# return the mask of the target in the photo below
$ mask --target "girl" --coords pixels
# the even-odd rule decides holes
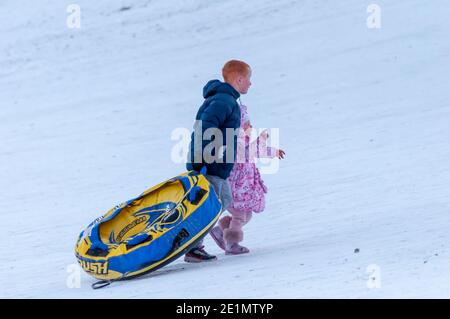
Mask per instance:
[[[255,141],[250,142],[252,126],[249,119],[246,106],[240,103],[241,113],[241,127],[237,139],[237,152],[236,161],[228,179],[232,192],[233,201],[228,208],[231,216],[225,216],[220,219],[217,226],[212,229],[210,233],[215,242],[228,254],[239,254],[248,253],[249,249],[238,244],[243,240],[243,226],[250,221],[253,212],[258,213],[262,212],[265,207],[265,201],[264,194],[267,193],[267,188],[261,178],[260,173],[254,162],[254,158],[272,158],[277,157],[280,159],[284,158],[285,151],[266,146],[268,135],[267,130],[264,130]]]

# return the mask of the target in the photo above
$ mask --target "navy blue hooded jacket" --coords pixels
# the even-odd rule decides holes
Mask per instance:
[[[240,127],[240,108],[236,100],[241,95],[230,84],[222,82],[218,80],[212,80],[207,83],[203,89],[203,97],[206,99],[199,109],[196,118],[196,122],[193,133],[191,134],[190,151],[188,157],[186,169],[199,171],[205,165],[207,170],[206,174],[210,175],[214,175],[224,179],[228,178],[233,167],[236,158],[237,140],[235,133],[232,140],[227,140],[226,129],[229,128],[235,130]],[[225,148],[223,153],[222,162],[216,161],[208,163],[202,155],[205,149],[210,143],[223,145]],[[218,141],[215,136],[210,140],[203,138],[205,131],[209,128],[215,128],[220,129],[224,141]],[[227,160],[227,151],[229,152],[231,147],[233,147],[233,156],[232,161]],[[206,153],[211,153],[214,157],[216,148],[210,146]],[[233,145],[229,145],[231,141]],[[209,151],[212,147],[213,151]]]

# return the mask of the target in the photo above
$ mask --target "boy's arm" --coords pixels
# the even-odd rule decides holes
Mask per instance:
[[[208,144],[211,143],[211,139],[205,139],[205,132],[209,129],[216,129],[218,132],[209,132],[208,137],[213,133],[222,134],[221,128],[223,128],[228,117],[232,111],[231,107],[224,102],[219,100],[211,102],[207,109],[203,112],[200,118],[202,122],[202,158],[203,156],[203,152]],[[228,163],[226,159],[226,152],[219,155],[214,153],[214,156],[219,157],[223,156],[223,165],[226,166],[228,171],[232,171],[231,170],[234,164],[234,157],[232,163]],[[221,145],[222,146],[226,145],[226,134],[223,134],[222,138]],[[214,141],[218,138],[215,134]],[[234,147],[236,147],[236,138],[235,143]]]
[[[202,149],[204,149],[206,145],[210,143],[210,140],[205,140],[204,137],[205,131],[209,129],[216,129],[220,130],[225,122],[228,115],[228,108],[226,104],[220,101],[213,101],[209,106],[202,114],[200,118],[202,122]],[[223,136],[222,146],[225,144],[225,136]]]
[[[224,102],[218,101],[213,101],[202,114],[200,118],[202,121],[203,132],[209,128],[220,128],[225,121],[228,113],[228,108]]]

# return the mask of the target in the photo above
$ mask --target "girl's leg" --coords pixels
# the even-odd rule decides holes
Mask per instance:
[[[216,243],[221,249],[226,250],[226,245],[223,234],[224,230],[230,227],[230,224],[232,217],[228,215],[223,217],[218,221],[218,225],[214,227],[213,228],[210,232],[210,235]]]
[[[243,239],[243,233],[242,229],[245,224],[249,221],[251,217],[251,213],[242,212],[234,210],[231,210],[232,216],[229,226],[229,228],[224,229],[223,233],[223,237],[225,241],[226,245],[226,250],[225,248],[227,254],[238,254],[247,253],[250,251],[245,247],[238,245]]]
[[[222,231],[230,227],[230,225],[232,217],[228,215],[223,217],[219,220],[218,224]]]
[[[249,222],[252,216],[252,212],[242,212],[229,208],[229,212],[233,215],[230,216],[228,215],[221,218],[218,223],[218,226],[215,226],[210,233],[211,236],[219,247],[226,251],[227,251],[227,243],[230,251],[232,245],[236,245],[243,240],[243,234],[242,227]],[[248,252],[248,249],[244,247],[237,245],[243,249],[239,249],[239,253]]]
[[[247,224],[251,219],[253,214],[252,212],[248,212],[246,213],[245,214],[245,224]]]
[[[241,242],[243,239],[243,233],[242,229],[246,222],[245,213],[240,213],[240,212],[232,215],[229,228],[225,229],[224,232],[224,238],[226,242],[237,243]]]

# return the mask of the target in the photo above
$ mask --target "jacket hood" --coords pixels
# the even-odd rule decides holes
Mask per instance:
[[[205,99],[218,93],[223,93],[231,95],[236,99],[240,97],[240,93],[236,90],[229,84],[216,79],[217,80],[211,80],[204,86],[203,91],[203,96]]]

